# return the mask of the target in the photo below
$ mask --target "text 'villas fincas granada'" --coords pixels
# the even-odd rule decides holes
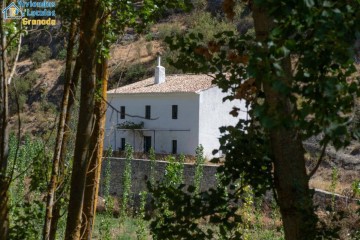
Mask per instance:
[[[7,7],[2,10],[2,12],[4,19],[21,19],[23,26],[30,25],[56,25],[56,18],[55,20],[56,15],[55,11],[56,3],[53,1],[25,1],[19,0],[16,2],[11,2]]]

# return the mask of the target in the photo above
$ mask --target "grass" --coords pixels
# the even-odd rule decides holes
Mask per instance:
[[[101,222],[107,221],[109,223],[110,235],[110,240],[133,240],[138,239],[136,232],[138,228],[136,224],[136,219],[130,217],[126,218],[124,222],[120,225],[120,219],[110,216],[106,214],[97,214],[96,219],[95,228],[93,233],[93,237],[92,239],[96,240],[100,240],[107,239],[102,236],[100,232],[100,228]],[[280,240],[284,239],[282,231],[274,229],[272,225],[269,229],[253,229],[249,231],[247,235],[247,239],[256,240]],[[152,239],[150,233],[148,233],[148,240]]]
[[[239,226],[239,230],[243,235],[243,240],[280,240],[284,239],[280,214],[277,208],[274,204],[266,204],[262,205],[260,202],[256,204],[251,204],[244,207],[240,211],[248,214],[242,216],[246,222],[246,224],[242,223]],[[150,233],[149,229],[150,221],[142,220],[145,227],[145,231],[143,235],[138,235],[140,226],[139,221],[139,217],[126,216],[123,221],[109,212],[106,213],[98,213],[96,216],[95,226],[92,239],[99,240],[124,240],[126,239],[149,240],[153,239]],[[200,220],[203,229],[211,229],[215,232],[219,231],[218,226],[208,222]]]
[[[136,223],[136,219],[128,217],[121,223],[120,219],[118,218],[113,217],[106,214],[97,214],[96,217],[95,228],[93,234],[93,238],[94,240],[101,239],[105,239],[100,232],[101,232],[100,227],[101,223],[107,222],[110,230],[110,234],[111,238],[109,239],[120,240],[128,240],[137,239],[136,231],[137,229]]]

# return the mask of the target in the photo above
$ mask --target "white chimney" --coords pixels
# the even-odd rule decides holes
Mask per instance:
[[[160,54],[158,54],[157,61],[157,65],[155,69],[155,79],[154,83],[156,84],[160,84],[165,82],[165,69],[162,65],[161,67],[161,58]]]

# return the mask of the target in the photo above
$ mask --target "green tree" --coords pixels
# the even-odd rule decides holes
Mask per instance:
[[[110,44],[116,40],[118,34],[122,34],[126,27],[132,27],[137,30],[141,30],[165,9],[178,7],[185,8],[186,5],[184,0],[180,1],[148,0],[140,2],[138,1],[102,1],[86,1],[81,3],[79,58],[79,62],[81,70],[81,91],[79,117],[75,146],[70,195],[66,232],[65,239],[78,239],[80,236],[80,231],[82,219],[82,211],[92,222],[96,202],[97,192],[100,174],[102,151],[102,144],[98,144],[102,139],[104,124],[104,113],[106,98],[107,62],[106,60],[109,56],[110,48]],[[92,223],[90,221],[90,226],[86,226],[86,233],[81,237],[91,238]],[[65,6],[70,6],[74,3],[64,1]],[[88,189],[84,186],[90,186]],[[87,203],[91,200],[91,204]]]
[[[82,32],[80,36],[80,53],[81,51],[80,61],[82,66],[81,77],[81,93],[80,100],[79,121],[77,130],[74,154],[73,167],[71,181],[70,198],[68,208],[68,213],[65,239],[80,239],[81,220],[85,186],[86,180],[86,176],[88,165],[88,159],[91,153],[89,149],[93,123],[94,119],[93,113],[94,107],[95,91],[96,69],[97,56],[96,51],[97,47],[96,36],[96,30],[98,27],[101,11],[100,5],[100,1],[87,1],[82,3],[81,9],[80,28]]]
[[[6,22],[2,15],[0,18],[0,51],[1,55],[0,62],[0,239],[7,239],[9,232],[9,220],[8,191],[12,176],[7,176],[9,149],[9,97],[9,86],[13,77],[14,76],[21,47],[22,31],[16,22]],[[17,49],[14,58],[8,57],[8,52],[15,48]],[[2,1],[0,5],[1,9],[5,8],[6,1]],[[7,40],[12,39],[12,42]]]
[[[237,193],[241,193],[243,186],[252,185],[255,194],[261,194],[267,189],[273,189],[281,212],[286,239],[315,239],[319,232],[316,228],[317,219],[312,202],[312,192],[309,188],[308,181],[318,167],[306,173],[302,141],[312,136],[322,133],[323,138],[320,142],[324,150],[329,143],[337,149],[347,146],[352,138],[359,138],[359,129],[351,132],[347,130],[350,120],[355,97],[360,95],[359,80],[351,76],[355,72],[353,44],[359,29],[360,15],[360,2],[352,1],[343,2],[322,0],[316,1],[282,1],[259,0],[249,2],[253,15],[256,39],[229,31],[215,35],[216,39],[205,44],[202,43],[203,38],[202,34],[189,33],[176,38],[167,38],[171,49],[180,51],[179,58],[171,63],[185,71],[196,72],[211,72],[215,74],[214,82],[225,91],[232,93],[223,100],[245,99],[251,108],[249,112],[252,120],[242,120],[234,127],[220,128],[225,135],[221,140],[221,149],[226,155],[226,161],[221,170],[224,174],[223,184],[233,189],[234,193],[229,192],[228,199],[238,199]],[[208,214],[215,211],[209,207],[215,198],[222,199],[219,194],[214,190],[201,199],[196,198],[192,200],[195,206],[205,206],[198,210]],[[184,224],[181,219],[171,218],[172,225],[177,227],[166,229],[154,229],[158,232],[165,231],[180,234],[185,227],[190,227],[191,223]],[[234,1],[226,0],[223,5],[228,18],[234,17]],[[190,213],[191,208],[188,203],[183,209],[176,207],[179,215],[193,217]],[[180,192],[168,192],[179,201],[190,201],[186,195],[179,196]],[[228,221],[228,217],[220,220],[229,231],[233,227]],[[235,212],[228,210],[226,215],[237,217]],[[234,109],[231,114],[237,117],[239,109]],[[238,187],[234,184],[241,176],[241,183]],[[207,234],[200,229],[195,228],[202,236]],[[301,105],[297,104],[301,98]],[[220,221],[215,218],[213,222]]]
[[[67,116],[70,116],[69,101],[71,89],[72,69],[72,62],[74,54],[75,40],[77,29],[77,22],[75,17],[73,14],[72,21],[70,25],[68,46],[67,47],[67,54],[65,68],[65,80],[63,96],[61,104],[61,110],[58,125],[52,164],[52,173],[50,178],[50,182],[48,188],[47,197],[46,211],[43,232],[43,240],[55,239],[56,235],[57,224],[60,217],[60,208],[61,210],[60,200],[56,201],[56,190],[61,186],[61,192],[66,188],[60,184],[59,183],[59,179],[64,179],[63,169],[64,161],[62,154],[64,146],[63,144],[65,132],[69,123]],[[77,6],[78,2],[74,2],[74,6]],[[62,185],[66,185],[63,181]]]

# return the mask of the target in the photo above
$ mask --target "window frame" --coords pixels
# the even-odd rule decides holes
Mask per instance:
[[[143,152],[145,153],[149,153],[150,150],[152,146],[152,141],[153,141],[151,136],[144,136],[144,144],[142,145],[144,145],[143,149],[144,147]],[[149,144],[149,145],[147,144],[148,142]]]
[[[172,140],[172,152],[171,150],[172,154],[177,154],[178,152],[178,146],[177,142],[178,144],[177,140]]]
[[[145,108],[145,119],[151,119],[151,105],[146,105]]]
[[[126,110],[125,106],[120,106],[120,119],[125,119],[126,111]]]
[[[172,119],[178,119],[178,105],[172,105]]]
[[[126,140],[125,138],[121,138],[121,150],[124,151],[125,150]]]

